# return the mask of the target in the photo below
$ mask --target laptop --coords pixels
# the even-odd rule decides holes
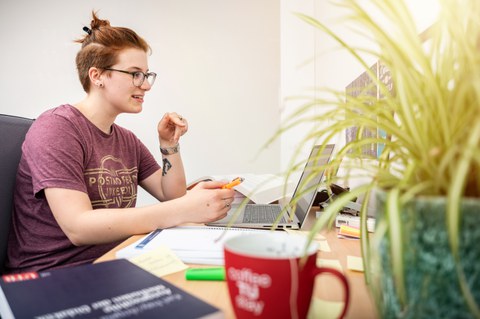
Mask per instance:
[[[315,145],[312,149],[306,164],[292,196],[291,202],[293,205],[293,199],[301,194],[301,198],[297,202],[295,206],[295,213],[293,220],[288,221],[291,212],[287,208],[279,221],[277,220],[283,208],[281,204],[247,204],[242,208],[240,208],[241,204],[234,204],[225,218],[206,224],[210,226],[220,226],[224,227],[229,226],[235,227],[252,228],[270,229],[274,226],[280,229],[300,229],[306,220],[306,218],[316,196],[318,187],[324,175],[324,171],[320,172],[312,172],[311,167],[316,166],[323,166],[329,162],[334,149],[335,144],[326,144],[321,155],[319,153],[322,147],[321,145]],[[230,222],[234,219],[233,223]]]

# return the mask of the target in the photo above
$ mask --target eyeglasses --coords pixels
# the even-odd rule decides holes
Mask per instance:
[[[137,87],[141,87],[145,80],[146,78],[150,86],[154,84],[157,74],[153,72],[144,73],[140,71],[132,71],[132,72],[110,68],[104,68],[104,70],[115,71],[127,74],[128,74],[132,75],[133,85]]]

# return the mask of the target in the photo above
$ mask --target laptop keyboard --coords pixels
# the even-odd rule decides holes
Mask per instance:
[[[275,222],[276,218],[278,217],[279,211],[279,207],[277,206],[267,205],[256,204],[252,205],[248,205],[244,213],[243,223],[271,223]],[[286,223],[286,219],[282,216],[278,223]]]

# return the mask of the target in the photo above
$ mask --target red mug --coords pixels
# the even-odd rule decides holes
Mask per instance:
[[[317,258],[318,244],[313,242],[306,248],[307,236],[293,235],[281,232],[274,232],[266,231],[258,234],[248,234],[231,238],[225,242],[224,247],[226,276],[230,297],[236,317],[241,319],[248,318],[306,318],[311,301],[315,279],[317,275],[328,273],[338,278],[344,289],[344,307],[339,318],[344,317],[348,308],[350,294],[348,281],[344,275],[336,269],[324,267],[317,267],[316,262]]]

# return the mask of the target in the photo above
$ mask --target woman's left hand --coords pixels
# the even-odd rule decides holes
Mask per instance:
[[[188,124],[187,120],[180,115],[174,112],[170,113],[166,113],[162,118],[158,124],[157,128],[161,145],[166,144],[170,145],[174,145],[178,143],[181,136],[185,134],[188,130]]]

